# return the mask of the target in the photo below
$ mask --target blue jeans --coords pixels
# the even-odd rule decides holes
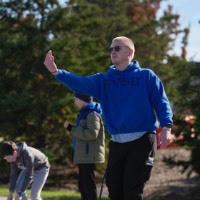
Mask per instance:
[[[42,168],[34,171],[31,187],[31,191],[30,198],[32,200],[41,200],[41,192],[44,185],[48,176],[49,172],[49,168],[48,167],[44,167]],[[20,174],[16,183],[16,185],[15,189],[16,193],[20,192],[21,185],[22,185],[25,178],[26,173],[26,169],[23,169]],[[22,196],[22,200],[27,200],[26,194],[25,192]]]

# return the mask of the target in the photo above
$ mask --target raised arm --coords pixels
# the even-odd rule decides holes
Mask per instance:
[[[60,82],[68,88],[73,91],[86,94],[95,98],[99,100],[100,98],[100,92],[102,85],[102,73],[95,74],[90,76],[79,76],[63,69],[58,69],[54,61],[54,57],[51,50],[46,54],[44,64],[49,71],[53,74],[56,80]]]

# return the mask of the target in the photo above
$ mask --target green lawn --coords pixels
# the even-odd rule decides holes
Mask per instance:
[[[78,193],[72,192],[60,191],[44,190],[43,190],[41,195],[43,199],[44,200],[80,200],[80,194]],[[1,188],[0,192],[0,196],[7,196],[8,192],[8,189],[6,188]],[[30,192],[30,190],[27,190],[27,196],[29,196]],[[102,200],[108,200],[108,198],[107,197],[103,197]]]

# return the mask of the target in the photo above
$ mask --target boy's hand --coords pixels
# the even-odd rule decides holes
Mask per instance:
[[[64,128],[67,128],[69,124],[69,121],[67,119],[64,123]]]
[[[13,192],[9,192],[9,194],[7,198],[7,200],[13,200],[14,199],[13,196]]]
[[[22,200],[22,196],[18,194],[16,194],[15,199],[16,200]]]
[[[51,50],[50,49],[46,55],[45,59],[44,64],[47,68],[53,75],[57,75],[59,73],[56,65],[54,61],[54,57]]]

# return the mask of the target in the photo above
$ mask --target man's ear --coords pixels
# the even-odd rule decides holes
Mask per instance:
[[[135,51],[133,49],[129,49],[129,57],[133,59],[134,57],[134,55]]]
[[[129,53],[130,57],[132,55],[134,55],[134,50],[132,49],[130,49]]]

